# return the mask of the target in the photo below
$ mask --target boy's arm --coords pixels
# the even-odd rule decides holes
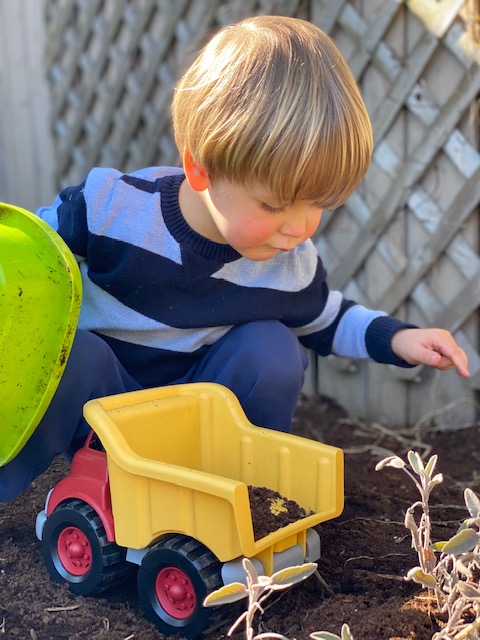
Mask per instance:
[[[411,367],[421,364],[444,370],[454,367],[462,377],[469,377],[467,357],[464,351],[459,347],[450,333],[442,329],[421,329],[414,325],[408,324],[382,312],[369,310],[361,305],[343,300],[338,307],[337,320],[324,330],[307,335],[303,334],[299,339],[306,347],[314,349],[320,355],[331,353],[341,356],[355,358],[370,358],[376,362],[404,367]]]
[[[84,195],[84,189],[85,183],[80,184],[82,185],[67,188],[58,195],[52,205],[48,207],[43,207],[38,210],[36,214],[51,226],[63,239],[78,259],[86,258],[88,234],[86,206]]]

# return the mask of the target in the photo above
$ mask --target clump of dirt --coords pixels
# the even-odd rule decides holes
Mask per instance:
[[[283,496],[278,492],[266,487],[258,487],[250,485],[248,488],[254,535],[254,539],[258,540],[277,530],[303,518],[307,515],[304,509],[299,506],[296,502]]]

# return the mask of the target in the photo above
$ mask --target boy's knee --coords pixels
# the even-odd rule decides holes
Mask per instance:
[[[105,341],[96,335],[88,331],[82,330],[78,330],[74,339],[68,362],[67,360],[66,371],[72,369],[89,370],[93,373],[101,370],[111,362],[114,356],[110,348]]]
[[[244,325],[238,337],[241,342],[240,348],[242,361],[240,369],[241,379],[239,398],[250,421],[255,424],[282,431],[290,431],[292,417],[303,383],[305,370],[309,361],[297,338],[285,325],[275,321],[266,321]]]
[[[297,338],[290,329],[278,321],[258,321],[238,327],[241,343],[241,353],[247,367],[255,369],[266,377],[273,377],[278,383],[282,380],[292,381],[296,384],[302,381],[308,360]]]

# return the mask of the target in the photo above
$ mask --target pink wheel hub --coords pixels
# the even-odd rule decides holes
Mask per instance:
[[[66,570],[71,574],[77,576],[85,575],[90,569],[92,562],[92,549],[89,540],[83,531],[76,527],[72,526],[65,528],[58,537],[57,548],[59,559]]]
[[[196,593],[192,582],[187,574],[175,567],[168,567],[161,570],[157,577],[155,587],[156,591],[156,595],[161,605],[167,614],[178,619],[184,619],[189,617],[195,609],[196,603]]]

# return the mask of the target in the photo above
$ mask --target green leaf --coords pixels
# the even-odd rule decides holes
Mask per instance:
[[[354,640],[349,628],[350,627],[346,624],[343,624],[342,628],[341,632],[342,631],[341,639],[344,640]]]
[[[317,568],[317,563],[305,563],[305,564],[286,568],[272,574],[270,581],[271,588],[275,590],[286,588],[307,578],[315,572]]]
[[[436,465],[438,459],[438,455],[435,454],[429,459],[425,468],[425,475],[429,477],[431,477],[431,476]]]
[[[413,470],[419,475],[424,471],[424,466],[422,461],[418,453],[414,451],[409,451],[407,456],[410,464]]]
[[[375,467],[375,470],[378,471],[382,470],[386,466],[397,468],[405,468],[405,463],[402,459],[397,456],[390,456],[380,461]]]
[[[457,586],[458,590],[459,590],[460,594],[469,600],[480,600],[480,591],[479,587],[473,584],[460,581]]]
[[[245,557],[242,562],[243,567],[246,572],[250,578],[253,585],[258,583],[258,575],[253,563],[250,559]]]
[[[232,603],[242,599],[248,595],[248,591],[244,584],[235,582],[221,587],[221,588],[207,595],[203,603],[204,607],[213,606],[217,606]]]
[[[458,533],[448,540],[443,547],[442,552],[454,555],[459,555],[473,550],[480,539],[480,535],[472,529],[465,529]]]
[[[429,482],[429,486],[431,490],[434,486],[435,486],[443,482],[443,476],[441,473],[437,473]]]
[[[470,488],[466,488],[464,494],[465,503],[470,514],[472,518],[477,518],[480,514],[480,499]]]
[[[328,632],[323,631],[317,632],[310,634],[310,638],[314,640],[354,640],[353,636],[351,633],[349,626],[346,623],[342,625],[341,633],[341,637],[335,634]]]
[[[435,578],[430,574],[425,573],[420,567],[415,567],[410,569],[405,578],[410,579],[426,588],[436,588],[436,583]]]
[[[410,510],[407,509],[405,516],[404,526],[414,534],[416,535],[418,531],[418,527],[416,523],[413,515]]]
[[[455,568],[460,578],[463,576],[469,581],[472,577],[472,572],[470,568],[471,562],[475,555],[471,552],[465,554],[459,558],[456,557]]]

